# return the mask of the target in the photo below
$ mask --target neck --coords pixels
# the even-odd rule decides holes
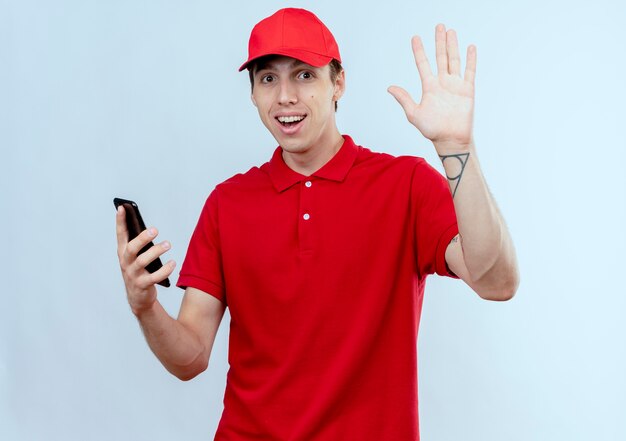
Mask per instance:
[[[344,139],[337,129],[331,136],[326,139],[320,139],[315,145],[300,152],[288,152],[283,150],[282,155],[283,159],[288,167],[297,172],[305,176],[309,176],[318,170],[328,162],[339,150],[343,144]]]

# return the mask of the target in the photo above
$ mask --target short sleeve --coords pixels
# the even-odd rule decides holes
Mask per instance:
[[[414,230],[415,236],[414,244],[417,268],[420,276],[436,273],[442,276],[458,278],[448,267],[444,257],[448,245],[458,233],[457,221],[451,193],[446,178],[431,166],[423,158],[419,158],[414,170],[411,189],[415,226]]]
[[[192,287],[208,293],[226,303],[219,234],[218,213],[218,202],[217,191],[213,190],[207,199],[200,215],[198,222],[192,235],[177,283],[178,287],[183,288]]]

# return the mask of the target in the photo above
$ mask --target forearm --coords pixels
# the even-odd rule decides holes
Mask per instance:
[[[494,199],[489,191],[477,158],[473,141],[468,147],[444,146],[436,144],[437,151],[446,153],[440,154],[453,198],[462,244],[464,260],[472,281],[485,283],[491,286],[504,285],[517,285],[517,266],[511,237]]]
[[[189,380],[206,368],[207,361],[203,357],[205,350],[198,336],[168,314],[159,302],[155,301],[150,309],[135,314],[138,320],[148,344],[151,349],[167,370],[182,380]]]

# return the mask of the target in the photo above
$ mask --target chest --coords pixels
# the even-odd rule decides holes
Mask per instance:
[[[315,255],[334,260],[338,264],[357,264],[356,260],[369,254],[383,252],[392,242],[397,245],[398,238],[406,239],[410,220],[409,184],[406,179],[389,174],[377,177],[355,176],[349,183],[315,178],[306,179],[281,192],[271,191],[250,191],[235,201],[223,201],[220,205],[220,238],[224,252],[224,265],[233,264],[252,270],[264,265],[287,266],[297,258]]]

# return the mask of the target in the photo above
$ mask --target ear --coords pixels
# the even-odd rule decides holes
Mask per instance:
[[[253,94],[251,94],[251,100],[256,108],[257,107],[258,107],[255,99]]]
[[[341,98],[345,91],[345,70],[342,70],[337,76],[334,87],[333,100],[337,101]]]

